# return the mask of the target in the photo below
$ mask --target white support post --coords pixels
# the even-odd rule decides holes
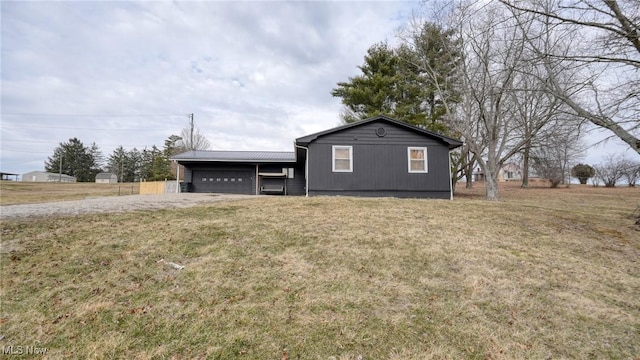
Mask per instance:
[[[178,162],[174,160],[174,161],[176,164],[176,193],[180,193],[181,189],[180,188],[180,166]]]

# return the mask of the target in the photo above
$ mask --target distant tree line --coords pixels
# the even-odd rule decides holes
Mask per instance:
[[[593,166],[587,164],[579,163],[570,169],[570,176],[579,180],[580,184],[586,184],[590,179],[594,186],[603,185],[606,187],[615,187],[622,179],[629,186],[634,187],[640,179],[640,161],[631,160],[623,155],[610,154],[600,163]],[[561,161],[555,161],[545,157],[544,161],[536,160],[534,163],[534,169],[539,176],[549,180],[551,187],[556,187],[560,184],[564,184],[568,182],[569,175],[563,167]]]
[[[45,172],[60,173],[76,177],[78,182],[93,182],[98,173],[105,172],[116,174],[119,182],[156,181],[163,180],[175,180],[177,175],[176,165],[169,160],[174,155],[190,150],[205,150],[211,145],[201,132],[195,128],[192,119],[189,126],[182,131],[183,136],[188,136],[187,140],[177,135],[171,135],[165,141],[162,150],[155,145],[141,149],[134,148],[127,150],[121,145],[105,158],[95,142],[86,147],[78,138],[72,138],[65,142],[60,143],[54,150],[53,155],[45,161]]]

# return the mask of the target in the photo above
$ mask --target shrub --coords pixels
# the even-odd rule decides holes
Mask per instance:
[[[571,174],[573,178],[578,178],[581,184],[587,184],[588,179],[593,177],[596,173],[596,169],[589,165],[580,163],[571,169]]]

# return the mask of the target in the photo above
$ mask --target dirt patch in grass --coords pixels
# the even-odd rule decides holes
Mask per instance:
[[[2,222],[1,345],[47,347],[48,358],[283,358],[343,359],[516,358],[635,358],[640,352],[640,233],[628,216],[640,202],[639,192],[623,188],[604,193],[570,188],[503,192],[503,202],[487,202],[469,194],[454,201],[393,199],[263,197],[227,203],[218,202],[185,209]],[[168,265],[168,261],[186,266],[180,271]]]

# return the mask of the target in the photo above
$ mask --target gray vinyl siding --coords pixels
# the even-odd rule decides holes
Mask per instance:
[[[407,198],[419,198],[442,199],[448,200],[451,198],[450,191],[381,191],[377,190],[373,191],[353,191],[350,190],[346,191],[310,191],[308,196],[346,196],[369,197],[384,197]]]
[[[193,175],[191,168],[185,165],[184,168],[184,172],[183,177],[184,175],[183,181],[188,183],[192,182],[192,173]],[[181,165],[183,165],[182,163]]]
[[[388,123],[376,121],[322,136],[309,144],[309,195],[332,194],[378,196],[418,197],[450,198],[449,155],[449,146],[427,136]],[[332,148],[335,144],[353,146],[353,172],[332,173]],[[408,173],[408,147],[427,147],[428,173]],[[378,137],[375,132],[378,127],[386,128],[386,136]]]

